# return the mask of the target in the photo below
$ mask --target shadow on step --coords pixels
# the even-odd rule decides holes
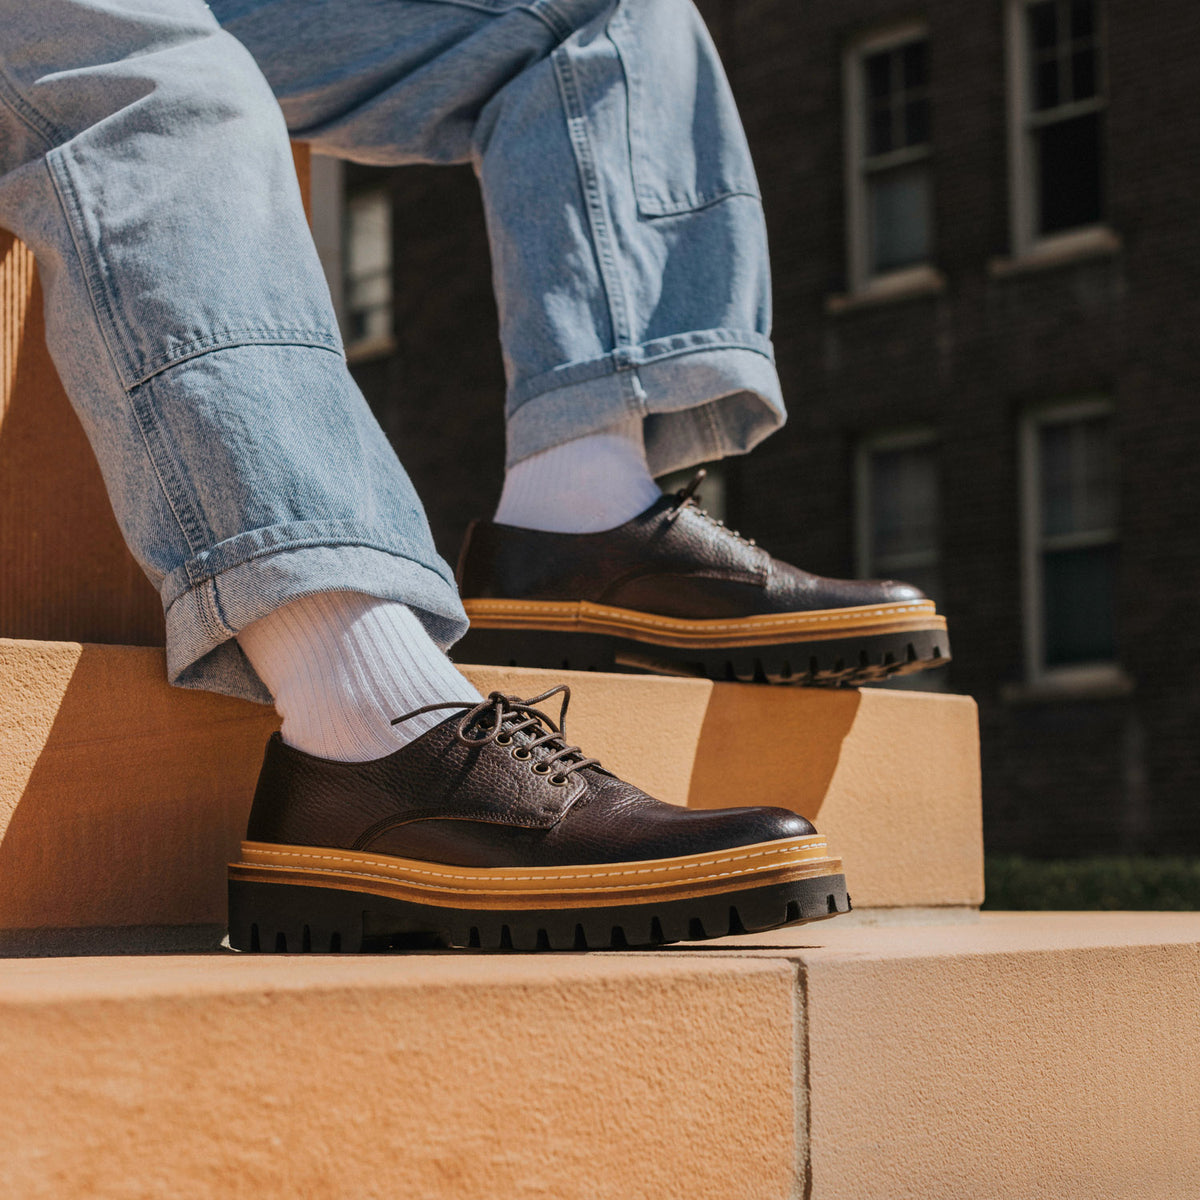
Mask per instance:
[[[767,688],[752,684],[722,684],[714,687],[705,715],[692,774],[688,803],[690,808],[716,808],[753,804],[776,805],[794,810],[816,823],[838,765],[844,742],[854,724],[862,698],[859,689]]]

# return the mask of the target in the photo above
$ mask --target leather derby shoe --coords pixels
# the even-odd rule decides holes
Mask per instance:
[[[892,580],[839,580],[813,575],[781,561],[711,517],[693,500],[701,472],[687,489],[661,499],[628,523],[604,532],[578,535],[542,532],[485,522],[472,524],[459,559],[458,582],[472,628],[455,651],[461,660],[562,669],[617,670],[627,668],[731,680],[818,685],[872,682],[945,664],[951,657],[945,621],[920,589]]]
[[[785,809],[767,807],[691,810],[658,801],[609,772],[566,741],[562,730],[570,691],[564,685],[526,701],[493,693],[483,702],[428,706],[457,710],[434,728],[388,757],[362,764],[319,759],[287,746],[276,734],[268,745],[240,860],[229,868],[230,942],[238,950],[321,951],[421,945],[531,950],[645,946],[715,937],[825,918],[850,909],[840,862],[807,820]],[[535,706],[559,692],[564,696],[558,722]]]

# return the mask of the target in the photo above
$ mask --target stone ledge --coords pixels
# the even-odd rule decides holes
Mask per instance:
[[[1200,1191],[1200,984],[1200,914],[984,914],[971,924],[857,929],[835,922],[643,954],[422,954],[345,958],[229,955],[10,962],[0,979],[0,1119],[9,1134],[5,1195],[31,1197],[383,1197],[620,1200],[775,1200],[802,1194],[814,1200],[1019,1200],[1050,1195],[1068,1200],[1192,1200]]]

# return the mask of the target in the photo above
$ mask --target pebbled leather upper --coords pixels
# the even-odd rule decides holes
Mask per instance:
[[[511,747],[490,741],[465,746],[455,734],[464,714],[456,713],[394,754],[369,763],[343,763],[314,757],[288,746],[277,733],[268,744],[246,834],[251,841],[371,851],[430,862],[469,867],[557,866],[629,861],[706,852],[815,833],[809,821],[785,809],[766,807],[690,810],[661,802],[596,765],[568,771],[564,787],[550,782],[557,773],[538,774],[531,768],[563,744],[560,740],[533,748],[527,762],[513,757],[512,747],[527,747],[543,729],[515,731]]]
[[[840,580],[812,574],[779,560],[720,524],[695,505],[666,494],[647,510],[615,529],[593,534],[550,533],[479,521],[470,526],[459,558],[458,581],[463,599],[581,600],[684,619],[713,619],[872,605],[926,599],[918,588],[893,580]]]

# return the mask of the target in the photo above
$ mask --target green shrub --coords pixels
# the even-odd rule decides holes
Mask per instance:
[[[1095,857],[1066,860],[1041,860],[1012,855],[993,854],[985,856],[985,910],[1200,910],[1200,859],[1177,857]]]

